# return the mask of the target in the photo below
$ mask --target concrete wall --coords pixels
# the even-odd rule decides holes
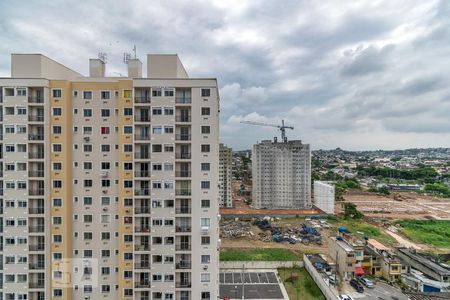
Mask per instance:
[[[226,261],[224,262],[220,262],[220,269],[242,269],[244,265],[245,269],[267,269],[286,268],[299,267],[303,267],[304,265],[303,261]]]
[[[337,297],[331,289],[325,282],[322,277],[309,260],[305,254],[303,258],[304,262],[304,266],[305,268],[311,276],[318,286],[326,298],[328,300],[333,300],[337,299]]]

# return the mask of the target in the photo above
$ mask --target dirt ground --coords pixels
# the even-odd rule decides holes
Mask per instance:
[[[362,213],[368,217],[394,219],[420,219],[425,218],[446,219],[450,218],[450,199],[405,192],[397,192],[388,196],[378,195],[373,193],[357,192],[353,192],[344,195],[345,202],[351,202],[355,204]],[[336,212],[342,212],[341,201],[335,207]]]

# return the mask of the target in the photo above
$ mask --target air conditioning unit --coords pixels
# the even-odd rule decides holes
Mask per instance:
[[[208,265],[204,265],[203,268],[203,270],[207,270],[208,269]]]
[[[108,177],[109,174],[108,171],[101,171],[101,177],[106,178],[104,177]]]
[[[84,138],[85,141],[90,141],[90,137],[86,136]]]
[[[202,227],[201,230],[202,234],[209,234],[209,231],[210,227]]]
[[[105,206],[103,209],[104,212],[107,212],[108,210],[107,206],[106,208]]]

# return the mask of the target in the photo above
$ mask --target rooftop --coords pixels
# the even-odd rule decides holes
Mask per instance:
[[[406,248],[398,248],[398,251],[402,254],[415,261],[438,273],[443,276],[449,276],[450,274],[450,270],[445,268],[438,264],[426,258],[419,254],[415,253],[410,249]]]

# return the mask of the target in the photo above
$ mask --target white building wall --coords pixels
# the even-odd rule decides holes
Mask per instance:
[[[314,184],[314,205],[318,207],[320,209],[328,214],[334,214],[335,191],[335,187],[332,185],[326,182],[319,181],[315,181]]]

